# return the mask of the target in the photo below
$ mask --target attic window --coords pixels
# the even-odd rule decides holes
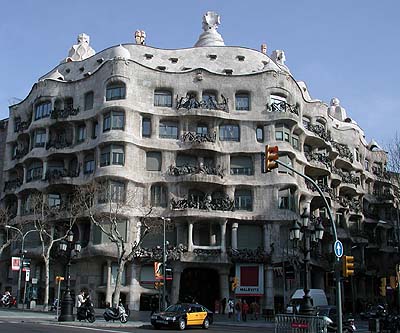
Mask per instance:
[[[91,74],[91,72],[86,72],[88,73],[84,73],[84,77],[89,77]]]
[[[163,70],[162,71],[166,70],[166,67],[164,66],[157,66],[158,71],[159,70]]]
[[[169,61],[170,59],[171,63],[177,63],[178,62],[178,58],[170,58]]]
[[[245,56],[239,55],[237,57],[238,61],[244,61],[245,60]]]
[[[269,62],[270,61],[262,61],[263,65],[266,66]]]
[[[234,74],[233,73],[233,69],[224,69],[225,74],[230,75]]]
[[[68,68],[66,69],[65,70],[66,73],[70,73],[70,69]]]
[[[84,67],[80,67],[79,69],[82,73],[84,71]]]
[[[217,59],[217,55],[215,54],[210,54],[207,56],[211,59],[209,60],[216,60]]]
[[[146,60],[147,58],[148,60],[153,58],[153,55],[151,54],[146,53],[145,56]]]
[[[97,63],[101,64],[104,60],[104,58],[99,58],[98,60],[97,58]]]
[[[183,71],[191,70],[193,68],[187,67],[183,67],[182,70]]]

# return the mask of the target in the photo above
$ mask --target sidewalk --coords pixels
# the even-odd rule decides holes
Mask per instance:
[[[39,306],[36,310],[24,309],[26,310],[12,308],[10,309],[6,309],[0,308],[0,321],[6,319],[9,321],[16,321],[42,323],[45,323],[57,325],[90,326],[113,327],[137,327],[150,326],[150,311],[131,311],[131,314],[127,323],[123,324],[118,321],[112,322],[106,322],[103,318],[104,309],[95,308],[96,320],[94,323],[89,323],[85,321],[63,322],[58,322],[55,312],[42,312]],[[261,328],[274,327],[274,322],[266,322],[263,318],[256,320],[249,319],[245,322],[242,321],[238,322],[233,318],[228,318],[228,315],[214,314],[214,321],[213,325],[229,326],[252,327]]]

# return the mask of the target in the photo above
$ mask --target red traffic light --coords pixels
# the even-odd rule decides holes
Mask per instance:
[[[278,160],[279,156],[279,150],[278,146],[272,146],[266,145],[265,150],[265,172],[269,172],[278,167],[276,160]]]

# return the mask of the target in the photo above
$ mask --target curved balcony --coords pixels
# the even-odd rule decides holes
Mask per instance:
[[[31,120],[23,121],[19,120],[15,120],[14,127],[14,133],[21,133],[28,129],[31,123]]]
[[[224,172],[225,170],[219,165],[216,167],[212,167],[205,165],[193,166],[189,165],[179,166],[170,165],[167,170],[167,174],[173,176],[178,176],[193,175],[197,174],[210,175],[218,176],[222,179],[224,176]]]
[[[390,183],[391,183],[391,178],[390,174],[386,171],[383,171],[378,168],[374,167],[372,167],[372,173],[375,177],[375,179],[381,182]]]
[[[350,163],[353,163],[354,159],[353,153],[350,150],[346,144],[342,144],[332,140],[331,142],[332,146],[333,149],[337,151],[339,157],[343,159],[346,159],[350,161]]]
[[[332,173],[340,177],[341,179],[341,183],[345,184],[349,184],[354,186],[355,187],[359,186],[361,184],[360,177],[358,176],[353,175],[349,172],[344,171],[339,168],[338,168],[335,166],[333,166],[332,169]]]
[[[336,197],[333,189],[327,185],[325,184],[318,184],[318,185],[322,191],[323,192],[327,194],[331,199],[335,200]],[[316,188],[312,183],[307,180],[306,179],[306,184],[307,188],[313,192],[317,192],[317,190]]]
[[[304,152],[305,156],[308,162],[315,162],[311,164],[315,164],[318,166],[323,165],[324,167],[324,169],[326,169],[330,170],[332,166],[332,162],[328,156],[327,154],[319,153],[312,153]]]
[[[352,199],[342,196],[338,196],[336,199],[339,204],[341,207],[349,209],[349,211],[359,214],[363,213],[362,212],[362,201],[355,198],[350,198]]]
[[[14,191],[15,190],[20,187],[23,183],[23,180],[19,178],[11,180],[5,182],[4,187],[4,192]]]
[[[331,138],[330,132],[325,129],[325,127],[319,124],[315,124],[307,123],[306,128],[308,130],[313,133],[327,143],[330,143],[332,139]]]
[[[63,170],[58,169],[55,169],[51,170],[47,170],[45,177],[45,178],[49,183],[53,183],[62,182],[64,178],[75,178],[79,176],[80,172],[80,170],[71,170],[61,169]]]
[[[194,209],[212,211],[233,211],[235,204],[234,200],[228,197],[224,198],[211,198],[210,196],[206,196],[202,199],[198,200],[192,199],[194,198],[176,200],[172,197],[170,201],[170,206],[172,210],[177,210]]]
[[[250,249],[246,248],[240,249],[234,249],[230,248],[227,252],[228,256],[232,262],[258,263],[267,263],[271,262],[271,254],[267,253],[262,247],[258,247],[257,249]]]
[[[181,136],[180,141],[186,143],[198,144],[203,143],[209,142],[210,143],[215,143],[216,141],[216,133],[215,131],[211,134],[200,134],[192,132],[184,132]]]
[[[58,110],[59,109],[55,109],[51,111],[51,113],[50,118],[53,119],[57,120],[58,119],[65,119],[69,117],[70,116],[74,116],[78,114],[80,110],[79,111],[79,107],[76,108],[70,107],[67,108]]]
[[[176,109],[178,110],[183,109],[190,110],[194,109],[213,110],[223,111],[229,113],[228,99],[221,94],[221,101],[219,102],[214,98],[210,96],[205,100],[200,100],[202,101],[197,100],[195,96],[189,95],[182,97],[177,96],[176,101]]]

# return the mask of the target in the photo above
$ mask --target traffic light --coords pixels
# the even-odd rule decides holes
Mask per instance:
[[[382,277],[380,280],[381,283],[379,288],[380,290],[380,295],[382,296],[386,296],[386,277]]]
[[[352,256],[343,256],[343,275],[344,277],[348,277],[352,275],[354,275],[354,257]]]
[[[235,291],[236,287],[237,289],[238,282],[238,278],[236,277],[234,277],[231,285],[231,290],[234,291]]]
[[[276,160],[278,160],[279,156],[278,152],[279,152],[278,146],[272,146],[266,145],[265,150],[265,162],[264,160],[265,166],[265,172],[271,172],[273,168],[274,169],[278,167]]]
[[[59,282],[64,281],[64,277],[62,276],[56,276],[56,283],[61,283]]]

